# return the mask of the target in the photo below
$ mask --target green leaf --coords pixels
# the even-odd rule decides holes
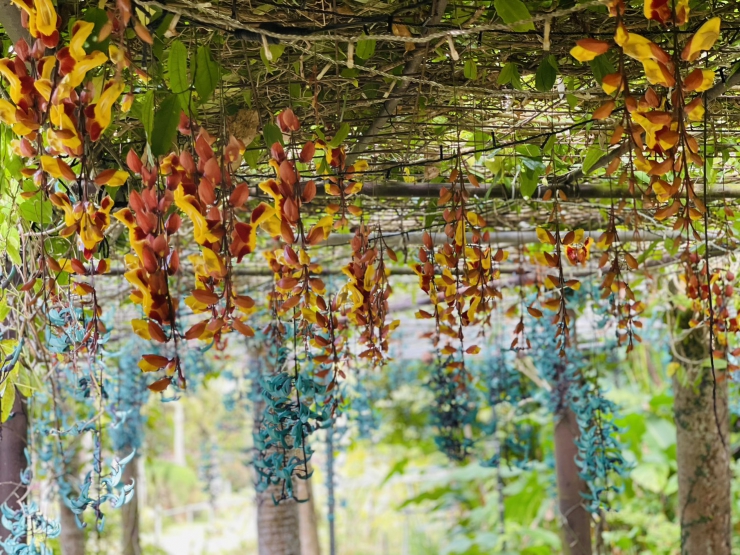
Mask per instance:
[[[181,107],[177,95],[171,94],[165,98],[154,115],[153,128],[157,133],[153,132],[150,141],[151,151],[154,156],[164,155],[169,152],[176,137],[179,122]]]
[[[542,172],[528,168],[522,168],[519,178],[520,180],[520,193],[523,197],[528,198],[532,197],[538,186],[540,176]]]
[[[558,72],[557,64],[554,56],[550,55],[541,60],[535,76],[535,89],[541,92],[547,92],[551,90],[555,83]]]
[[[597,146],[593,146],[588,149],[582,165],[582,169],[584,173],[588,173],[592,166],[603,156],[604,156],[605,152],[601,147]]]
[[[260,56],[262,60],[268,71],[272,71],[272,64],[278,60],[284,52],[285,48],[285,44],[273,44],[269,46],[272,57],[272,62],[269,61],[265,55],[264,47],[260,49]]]
[[[590,61],[589,64],[598,83],[601,84],[605,76],[615,72],[615,68],[604,53]]]
[[[541,152],[540,148],[536,145],[532,144],[522,144],[515,147],[516,152],[521,155],[531,158],[535,158],[541,156]]]
[[[546,154],[550,154],[556,142],[556,136],[557,135],[554,134],[550,135],[542,149],[542,151]]]
[[[348,135],[350,130],[348,123],[342,123],[331,141],[328,142],[328,146],[332,148],[338,148],[344,141]]]
[[[257,169],[258,164],[260,156],[262,152],[262,140],[258,135],[247,147],[244,153],[243,157],[246,163],[253,169]]]
[[[376,41],[363,39],[358,41],[356,45],[355,52],[356,56],[361,59],[366,61],[370,59],[374,55],[376,46]]]
[[[151,142],[151,136],[153,128],[154,118],[154,91],[150,89],[145,95],[141,108],[140,119],[143,125],[147,137]]]
[[[19,208],[20,216],[26,221],[41,224],[51,224],[53,220],[52,217],[52,206],[50,202],[45,200],[40,199],[38,196],[24,201],[19,204]]]
[[[4,292],[0,292],[0,321],[4,321],[10,313],[11,310],[7,303]]]
[[[266,123],[263,129],[263,134],[265,145],[269,150],[275,142],[279,142],[281,145],[284,144],[283,137],[282,133],[277,125],[273,123]]]
[[[170,89],[172,93],[177,94],[183,108],[185,110],[189,109],[190,97],[190,81],[188,75],[188,54],[187,49],[181,41],[175,40],[170,47],[168,68]]]
[[[477,65],[475,61],[471,59],[465,60],[464,69],[463,73],[466,79],[472,80],[476,80],[478,76]]]
[[[517,66],[515,63],[509,62],[502,69],[497,80],[498,85],[502,85],[511,84],[515,89],[520,90],[521,88],[521,83],[519,71]]]
[[[107,52],[110,40],[110,36],[101,42],[97,42],[92,39],[97,38],[103,26],[109,21],[107,12],[105,10],[95,7],[91,7],[86,10],[82,18],[84,21],[94,23],[94,28],[86,42],[85,49],[88,54],[96,50]],[[72,18],[70,18],[70,24],[72,24]]]
[[[525,4],[520,0],[494,0],[494,7],[496,12],[507,25],[514,24],[510,27],[516,31],[526,31],[535,30],[534,22],[529,21],[525,23],[515,24],[517,22],[525,21],[531,19],[531,15]]]
[[[196,53],[195,86],[197,92],[201,103],[206,102],[210,97],[218,85],[220,80],[220,73],[218,64],[213,60],[209,46],[200,46]]]
[[[14,404],[16,391],[13,383],[9,378],[6,382],[5,389],[0,400],[1,407],[0,408],[0,422],[6,422],[10,416]]]

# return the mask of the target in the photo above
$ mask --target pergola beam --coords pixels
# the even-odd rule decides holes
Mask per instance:
[[[378,199],[397,198],[439,198],[441,189],[451,187],[450,183],[408,183],[401,181],[364,181],[361,195]],[[609,189],[600,185],[585,184],[578,186],[570,181],[550,187],[540,186],[530,198],[540,200],[547,190],[562,190],[567,196],[569,200],[588,200],[611,199],[619,200],[632,198],[641,199],[643,195],[637,191],[633,194],[628,190],[622,187]],[[499,199],[510,199],[522,197],[512,197],[512,193],[503,186],[499,185],[485,185],[477,187],[465,187],[471,197]],[[707,200],[740,199],[740,189],[728,189],[714,189],[707,192]],[[317,197],[332,198],[324,191],[323,182],[318,182]],[[250,191],[253,196],[266,196],[256,187]]]

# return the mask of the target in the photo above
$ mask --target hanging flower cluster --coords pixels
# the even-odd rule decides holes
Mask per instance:
[[[420,279],[420,287],[429,297],[434,309],[432,313],[422,310],[417,311],[417,318],[427,319],[432,318],[436,320],[436,332],[432,336],[436,348],[442,335],[450,339],[441,350],[441,355],[448,356],[459,352],[460,360],[450,361],[450,368],[464,368],[464,355],[479,353],[479,348],[473,344],[465,348],[463,328],[476,321],[478,310],[483,312],[491,299],[500,298],[500,293],[492,282],[498,275],[494,262],[503,261],[506,255],[500,250],[492,257],[490,247],[483,248],[481,242],[489,240],[481,230],[486,224],[485,220],[468,206],[469,195],[466,189],[466,180],[459,170],[455,168],[449,178],[450,188],[443,187],[440,191],[439,207],[445,206],[443,214],[445,243],[435,252],[433,236],[425,231],[419,253],[420,263],[413,266]],[[477,185],[477,179],[472,174],[466,179],[473,187]],[[437,276],[438,266],[442,272]]]
[[[351,244],[353,255],[349,264],[341,270],[349,278],[339,295],[339,303],[343,306],[348,303],[347,312],[348,318],[360,331],[359,342],[365,348],[358,356],[362,359],[367,359],[374,364],[382,363],[388,350],[388,339],[391,331],[399,325],[400,321],[396,319],[386,325],[388,310],[388,299],[392,292],[388,277],[390,270],[386,268],[385,256],[397,261],[396,253],[386,245],[380,229],[375,237],[371,240],[369,228],[362,222],[357,228]]]

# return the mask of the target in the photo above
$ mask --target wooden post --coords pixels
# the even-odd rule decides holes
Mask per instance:
[[[728,382],[726,372],[720,369],[715,370],[716,380],[707,364],[709,357],[709,336],[707,327],[689,329],[690,313],[679,313],[678,328],[688,334],[675,345],[674,357],[684,370],[684,376],[674,375],[674,417],[677,433],[677,455],[679,499],[678,514],[681,525],[681,555],[731,555],[731,480],[729,438]]]
[[[28,419],[26,402],[20,392],[16,389],[11,418],[4,423],[0,424],[0,504],[7,503],[10,508],[17,510],[26,496],[27,490],[26,486],[21,484],[20,474],[27,466],[24,450],[27,446],[28,428]],[[0,538],[5,539],[9,536],[9,531],[0,525]]]

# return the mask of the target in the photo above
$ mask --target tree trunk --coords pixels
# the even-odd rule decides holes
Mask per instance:
[[[591,555],[592,551],[591,534],[591,518],[584,506],[581,494],[587,491],[586,483],[579,476],[580,470],[576,463],[577,449],[575,442],[579,434],[578,427],[575,416],[569,408],[563,407],[556,416],[557,420],[555,426],[554,438],[555,448],[555,460],[560,511],[562,521],[563,553],[567,555]]]
[[[123,472],[122,483],[127,484],[131,483],[132,479],[136,481],[136,485],[132,500],[121,508],[122,514],[122,555],[141,555],[142,551],[140,544],[139,531],[139,497],[136,492],[140,478],[138,475],[137,460],[138,456],[135,456],[126,466]],[[129,455],[130,450],[121,453],[121,457]]]
[[[20,506],[21,501],[25,498],[27,489],[21,482],[20,474],[27,466],[24,450],[27,446],[28,420],[25,400],[18,390],[16,389],[11,419],[0,425],[0,505],[7,503],[10,508],[17,510]],[[0,525],[0,539],[6,539],[10,532]]]
[[[85,530],[78,527],[74,513],[60,500],[59,504],[61,532],[60,539],[60,543],[62,555],[84,555],[86,547],[85,542]],[[68,483],[77,483],[82,465],[80,459],[80,451],[81,447],[78,441],[76,441],[68,447],[70,454],[69,459],[64,461],[64,476],[61,478]],[[63,400],[59,400],[60,408],[66,412],[67,406],[63,405]]]
[[[296,479],[296,493],[297,499],[302,501],[308,500],[302,503],[298,503],[300,547],[300,555],[320,555],[321,551],[318,533],[318,523],[315,508],[314,496],[311,477],[307,480]],[[311,468],[309,463],[309,473]]]
[[[76,523],[75,514],[61,501],[59,502],[60,512],[60,521],[61,529],[60,542],[62,555],[85,555],[85,537],[84,530],[79,528]]]
[[[283,500],[277,506],[273,500],[281,497],[282,489],[280,485],[273,484],[262,492],[257,492],[257,515],[258,555],[301,555],[299,514],[298,505],[294,499]],[[257,433],[261,424],[265,401],[259,400],[254,403],[254,432]]]
[[[282,501],[276,505],[273,501],[273,495],[278,499],[281,493],[281,486],[274,485],[257,495],[258,504],[257,517],[259,555],[301,555],[299,528],[298,503],[291,499]]]
[[[716,369],[716,381],[710,369],[703,365],[709,359],[709,338],[706,328],[697,328],[676,345],[677,360],[685,370],[685,376],[674,376],[674,416],[677,433],[677,455],[679,498],[678,508],[681,526],[681,555],[731,555],[731,481],[729,439],[728,382],[725,370]],[[688,331],[688,317],[683,314],[679,316],[679,327]]]

